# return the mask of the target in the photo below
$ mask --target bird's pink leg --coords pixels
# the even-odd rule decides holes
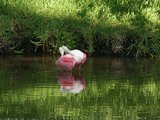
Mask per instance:
[[[78,69],[81,69],[81,63],[78,67]]]

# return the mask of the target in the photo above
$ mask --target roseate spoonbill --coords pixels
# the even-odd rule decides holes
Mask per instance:
[[[74,67],[76,62],[72,55],[68,54],[65,54],[64,56],[64,49],[63,51],[62,47],[60,47],[59,50],[61,54],[60,58],[56,61],[56,66],[61,69],[68,71],[71,71]]]
[[[70,50],[65,46],[62,46],[62,50],[63,49],[65,54],[69,54],[72,55],[76,62],[76,63],[74,64],[80,68],[82,64],[84,64],[87,58],[86,54],[79,50],[78,49]]]

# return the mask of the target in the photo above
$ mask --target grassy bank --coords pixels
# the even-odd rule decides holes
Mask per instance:
[[[59,46],[64,45],[68,46],[70,48],[78,48],[89,54],[95,53],[109,55],[120,55],[127,56],[125,55],[140,56],[149,56],[160,55],[160,4],[159,0],[141,0],[137,1],[119,0],[70,0],[66,1],[62,0],[0,0],[0,37],[1,41],[6,41],[3,43],[13,43],[10,49],[15,52],[26,52],[31,53],[35,52],[56,53]]]

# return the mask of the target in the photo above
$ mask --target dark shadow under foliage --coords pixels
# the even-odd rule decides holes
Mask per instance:
[[[65,17],[57,18],[52,16],[46,17],[45,15],[41,16],[29,10],[27,11],[22,8],[18,8],[10,5],[4,4],[1,0],[0,9],[0,16],[6,16],[10,21],[10,27],[4,30],[1,38],[7,40],[8,44],[12,43],[10,46],[11,51],[18,53],[38,53],[53,54],[57,53],[59,46],[65,45],[72,49],[77,48],[89,54],[99,54],[115,56],[136,56],[137,54],[141,56],[150,56],[155,54],[159,54],[160,46],[159,31],[160,25],[148,21],[144,15],[140,11],[141,8],[146,8],[150,6],[150,2],[143,7],[144,0],[137,2],[124,2],[123,4],[116,0],[110,1],[102,1],[105,5],[110,7],[111,13],[116,16],[120,19],[122,15],[129,13],[135,13],[135,17],[130,20],[131,26],[120,24],[111,24],[95,23],[90,19],[86,17],[86,15],[90,8],[94,8],[95,3],[91,2],[84,7],[78,14],[82,19],[78,19],[71,17]],[[156,26],[152,28],[157,30],[153,32],[151,28],[147,27],[146,24],[150,24]],[[98,14],[103,14],[101,10]],[[136,7],[136,5],[137,9],[132,9]]]

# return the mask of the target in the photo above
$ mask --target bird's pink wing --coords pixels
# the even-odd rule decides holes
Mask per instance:
[[[62,69],[67,70],[72,70],[75,65],[75,61],[73,57],[69,55],[63,55],[65,56],[61,56],[56,62],[56,66]]]

